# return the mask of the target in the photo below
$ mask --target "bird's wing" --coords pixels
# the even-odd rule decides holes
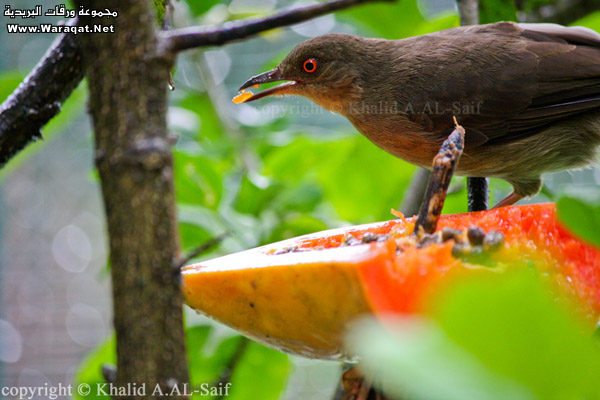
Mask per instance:
[[[508,142],[538,133],[551,124],[581,113],[600,107],[600,35],[584,27],[567,27],[551,24],[527,24],[499,23],[452,30],[444,35],[439,35],[438,40],[449,43],[446,50],[450,54],[461,53],[454,46],[461,46],[463,56],[451,58],[455,72],[442,88],[430,87],[416,99],[417,103],[433,98],[439,99],[438,110],[452,110],[444,113],[415,114],[410,117],[421,122],[431,130],[445,134],[451,113],[467,128],[467,145],[476,146],[485,143],[497,143]]]

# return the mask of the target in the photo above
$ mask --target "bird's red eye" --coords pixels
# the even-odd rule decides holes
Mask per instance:
[[[310,58],[306,60],[305,60],[303,64],[303,68],[305,72],[310,73],[312,73],[316,71],[317,67],[317,62],[314,58]]]

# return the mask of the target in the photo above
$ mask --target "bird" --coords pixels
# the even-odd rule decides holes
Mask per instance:
[[[322,107],[347,118],[359,132],[382,149],[410,163],[429,169],[442,143],[454,129],[454,116],[465,129],[465,147],[455,173],[466,177],[493,177],[503,179],[512,185],[512,193],[498,203],[496,207],[511,205],[540,191],[543,173],[586,167],[595,161],[597,147],[600,143],[600,35],[591,29],[542,23],[538,24],[499,22],[490,24],[457,27],[424,35],[395,40],[380,39],[333,33],[311,38],[297,45],[274,69],[252,77],[242,85],[236,102],[249,102],[273,95],[296,95],[305,97]],[[254,93],[246,91],[251,87],[285,80],[279,85]]]

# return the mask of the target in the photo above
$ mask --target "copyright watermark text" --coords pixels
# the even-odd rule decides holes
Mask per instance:
[[[21,400],[31,400],[35,398],[46,398],[50,400],[54,400],[65,397],[71,397],[76,394],[82,397],[92,396],[129,397],[136,397],[150,395],[156,397],[190,396],[194,395],[227,397],[231,388],[231,383],[221,383],[213,385],[207,383],[203,383],[198,386],[192,386],[187,383],[164,385],[157,384],[153,386],[145,384],[130,383],[123,385],[118,385],[111,383],[97,383],[93,384],[83,383],[76,385],[51,385],[46,383],[45,385],[36,387],[30,386],[10,386],[0,387],[0,397]]]
[[[74,34],[83,33],[115,33],[115,26],[112,24],[100,23],[76,26],[62,23],[52,24],[54,23],[26,23],[38,17],[58,17],[70,19],[80,16],[84,16],[92,18],[101,18],[109,20],[118,17],[118,12],[106,8],[103,10],[90,9],[82,6],[78,10],[70,9],[64,4],[59,4],[52,8],[45,9],[43,5],[39,4],[32,8],[16,8],[6,3],[4,10],[4,16],[9,18],[12,22],[5,25],[8,33],[70,33]]]
[[[64,385],[60,384],[56,385],[50,385],[46,383],[44,386],[31,387],[29,386],[10,386],[0,387],[0,397],[5,398],[12,398],[22,400],[29,400],[40,397],[49,399],[50,400],[55,400],[59,397],[71,397],[73,390],[73,385]]]

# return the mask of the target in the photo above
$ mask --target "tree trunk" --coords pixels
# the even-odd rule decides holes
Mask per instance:
[[[155,390],[158,383],[162,394],[175,388],[182,392],[188,379],[182,316],[182,296],[177,272],[173,268],[178,257],[178,242],[173,185],[173,164],[166,124],[168,71],[172,61],[156,56],[157,41],[155,17],[151,2],[142,0],[104,0],[89,2],[78,0],[76,6],[92,9],[118,11],[118,18],[81,18],[79,26],[97,24],[114,25],[114,33],[88,33],[80,35],[84,58],[99,60],[89,65],[87,79],[90,91],[89,109],[95,130],[96,163],[100,176],[109,232],[114,310],[114,323],[117,340],[117,367],[116,388],[134,384],[146,388],[146,395],[137,398],[158,398],[161,393]]]

